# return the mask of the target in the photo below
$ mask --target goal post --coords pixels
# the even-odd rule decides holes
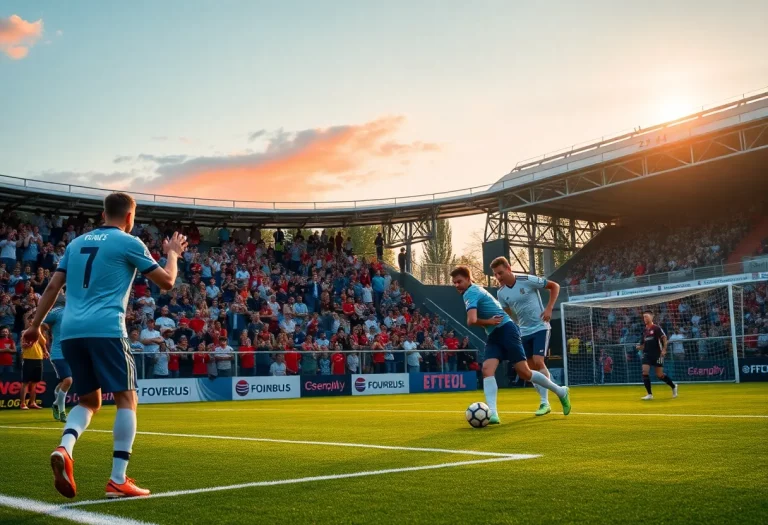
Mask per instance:
[[[642,382],[642,351],[637,348],[642,339],[644,310],[654,313],[654,322],[661,326],[668,338],[665,372],[677,382],[739,382],[738,358],[744,339],[744,290],[740,285],[725,284],[672,292],[663,292],[582,300],[576,298],[561,304],[565,385],[638,384]]]

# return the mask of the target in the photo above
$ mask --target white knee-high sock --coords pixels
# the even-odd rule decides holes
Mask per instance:
[[[494,376],[489,377],[485,377],[483,380],[483,387],[487,405],[489,406],[492,415],[497,414],[497,398],[498,388],[496,380]]]
[[[548,404],[548,390],[534,383],[533,385],[536,390],[540,395],[541,403]],[[549,372],[546,367],[540,372],[548,378],[551,377]]]
[[[563,397],[566,392],[566,388],[559,386],[553,382],[547,377],[541,373],[537,371],[532,371],[532,375],[531,382],[553,392],[559,397]]]
[[[137,424],[136,413],[130,409],[118,409],[116,415],[113,430],[113,462],[111,480],[119,484],[125,483],[127,467],[136,433]]]
[[[67,419],[61,441],[60,446],[64,447],[69,455],[73,457],[73,448],[78,438],[87,428],[90,423],[93,413],[91,410],[81,405],[76,405],[71,411]]]
[[[63,391],[64,390],[57,389],[56,392],[56,397],[55,402],[60,412],[65,410],[65,404],[67,392]]]

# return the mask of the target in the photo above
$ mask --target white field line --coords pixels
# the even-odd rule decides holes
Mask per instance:
[[[135,520],[115,515],[110,515],[67,508],[68,507],[25,498],[13,497],[0,494],[0,506],[48,516],[55,518],[63,519],[83,524],[98,525],[155,525],[148,522]]]
[[[510,454],[504,457],[456,462],[430,465],[358,472],[343,474],[327,475],[281,480],[252,482],[230,485],[187,490],[173,491],[153,494],[141,500],[147,499],[181,496],[213,492],[233,490],[256,487],[274,486],[321,481],[325,481],[408,472],[431,470],[489,463],[512,461],[540,457],[535,455]],[[87,500],[63,506],[67,508],[89,505],[101,504],[132,500],[127,498],[119,499]]]
[[[137,435],[142,435],[201,439],[224,440],[243,441],[269,443],[288,444],[317,446],[344,447],[389,450],[430,453],[438,453],[493,457],[511,459],[529,459],[537,457],[537,455],[517,454],[467,450],[462,450],[381,445],[355,443],[273,439],[269,438],[259,438],[239,436],[228,436],[193,434],[138,431]],[[56,430],[61,431],[63,427],[45,427],[23,426],[1,425],[0,428],[11,429],[36,430]],[[105,433],[112,434],[112,430],[89,430],[85,432]]]
[[[382,413],[401,414],[405,413],[424,414],[449,414],[458,415],[463,414],[463,410],[432,410],[370,409],[332,409],[310,408],[243,407],[244,408],[196,408],[195,412],[230,412],[253,411],[306,412],[326,412],[359,413],[363,410],[367,413]],[[653,417],[710,418],[739,419],[768,419],[768,415],[730,414],[688,414],[666,413],[615,413],[593,412],[573,412],[567,417],[578,416]],[[532,415],[534,411],[508,411],[500,410],[498,414]],[[185,407],[175,406],[163,406],[153,405],[151,409],[174,410],[183,410]],[[553,415],[562,415],[562,412],[552,411]],[[142,406],[142,410],[146,410],[147,406]]]

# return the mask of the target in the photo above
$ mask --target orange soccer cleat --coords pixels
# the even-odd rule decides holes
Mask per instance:
[[[76,496],[76,485],[73,472],[73,467],[74,461],[64,447],[59,446],[50,456],[51,467],[54,475],[54,484],[57,491],[66,498],[73,498]]]
[[[122,484],[118,484],[110,479],[106,487],[105,492],[106,498],[121,498],[144,497],[150,495],[150,490],[140,488],[136,485],[134,480],[126,476],[126,481]]]

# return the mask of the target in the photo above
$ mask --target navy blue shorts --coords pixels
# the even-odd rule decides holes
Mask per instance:
[[[515,363],[526,360],[526,355],[522,343],[518,327],[512,322],[508,322],[496,328],[488,337],[485,347],[485,359],[497,359],[500,361],[506,360]]]
[[[69,365],[65,359],[56,359],[50,361],[53,367],[57,377],[60,381],[66,378],[72,378],[72,373]]]
[[[62,340],[62,352],[71,369],[75,393],[82,396],[100,389],[106,392],[120,392],[130,390],[136,390],[137,386],[135,365],[133,357],[130,352],[130,345],[128,339],[120,338],[78,338]]]
[[[548,356],[550,335],[550,329],[545,329],[526,336],[522,336],[522,343],[527,358],[529,359],[536,355],[544,357]]]

